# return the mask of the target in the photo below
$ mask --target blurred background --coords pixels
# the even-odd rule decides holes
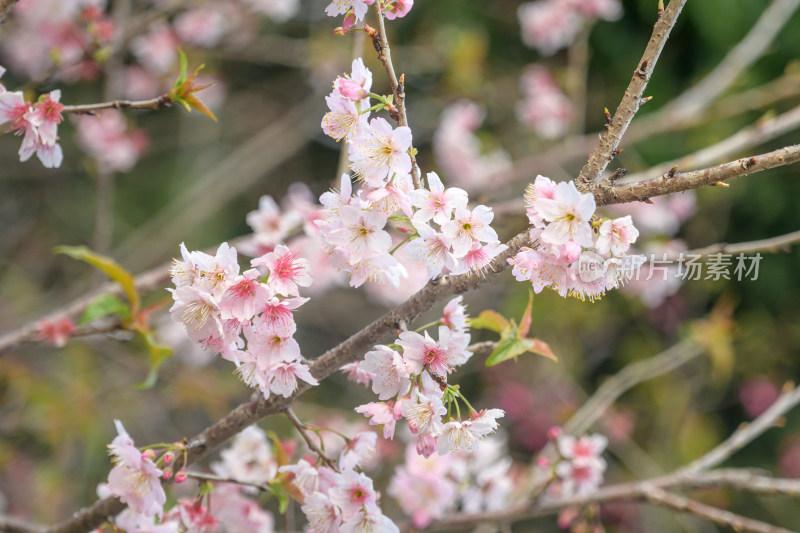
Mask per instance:
[[[342,20],[324,16],[326,2],[301,0],[270,11],[278,2],[251,2],[198,21],[183,16],[210,6],[202,2],[115,2],[97,7],[105,14],[85,14],[87,3],[22,0],[0,30],[0,63],[9,70],[1,80],[9,91],[24,87],[32,97],[59,88],[64,103],[77,104],[116,98],[144,99],[162,94],[176,77],[178,46],[215,86],[199,94],[220,121],[175,107],[162,111],[131,111],[101,134],[80,133],[94,117],[68,117],[58,130],[65,160],[57,170],[18,160],[19,137],[0,137],[0,333],[9,332],[51,313],[106,281],[87,265],[51,252],[56,245],[85,245],[110,256],[135,274],[168,262],[183,241],[190,250],[207,248],[253,233],[245,220],[264,194],[282,202],[293,183],[305,183],[315,198],[336,184],[341,145],[322,134],[320,123],[333,79],[349,71],[355,53],[374,71],[373,92],[391,91],[373,48],[356,34],[337,38],[332,31]],[[608,480],[617,481],[665,473],[706,451],[771,403],[784,382],[797,379],[800,341],[800,250],[763,254],[757,280],[705,280],[632,286],[591,304],[545,292],[534,297],[532,334],[549,343],[560,362],[527,356],[487,370],[477,357],[454,377],[479,404],[507,410],[501,425],[513,458],[523,463],[545,444],[547,429],[564,421],[601,382],[631,362],[649,358],[690,335],[708,342],[708,354],[623,396],[595,428],[610,439]],[[561,181],[576,176],[604,123],[603,108],[615,109],[653,29],[655,0],[623,0],[618,13],[586,22],[571,44],[551,51],[524,44],[517,1],[418,0],[406,17],[387,23],[395,69],[405,74],[408,116],[422,172],[437,171],[446,183],[468,189],[473,202],[494,206],[501,240],[514,235],[527,224],[521,202],[523,188],[540,173]],[[159,341],[176,349],[150,390],[135,389],[149,371],[144,345],[123,333],[75,339],[59,349],[43,342],[18,345],[0,354],[0,486],[6,512],[50,524],[92,501],[109,468],[105,446],[114,435],[113,418],[121,419],[139,444],[173,440],[194,434],[251,396],[232,374],[230,364],[198,351],[170,320],[163,305],[150,318]],[[659,112],[675,97],[705,77],[748,33],[771,2],[764,0],[688,1],[645,93],[654,99],[643,106],[633,125],[656,114],[611,164],[636,173],[716,144],[759,122],[763,125],[800,105],[800,14],[789,8],[761,55],[715,98],[688,117]],[[800,229],[798,168],[790,166],[735,180],[729,188],[713,187],[633,208],[642,250],[681,250],[767,238]],[[369,287],[355,290],[333,281],[297,312],[299,343],[306,358],[321,354],[421,287],[425,280],[414,274],[399,290]],[[301,397],[295,409],[304,419],[330,425],[365,422],[352,409],[375,395],[338,375]],[[800,416],[796,415],[730,460],[732,465],[756,467],[800,478]],[[645,506],[612,504],[603,510],[608,531],[714,531],[713,527]],[[704,491],[701,500],[800,529],[795,502],[780,498],[751,498],[725,491]],[[464,298],[471,316],[491,308],[519,318],[527,301],[528,291],[507,273]],[[774,135],[752,133],[749,143],[700,167],[797,143],[800,122]],[[391,457],[402,460],[402,443],[386,443],[385,464],[375,483],[383,488],[391,473]],[[118,159],[104,160],[108,150],[91,140],[113,135],[128,143]],[[275,416],[260,424],[289,439],[293,428]],[[167,283],[146,295],[147,305],[168,299]],[[131,34],[106,37],[100,23],[106,20]],[[557,529],[554,518],[536,522],[543,532]],[[386,513],[399,518],[403,514],[387,496]],[[474,330],[473,341],[492,340],[492,333]],[[439,317],[440,305],[418,324]]]

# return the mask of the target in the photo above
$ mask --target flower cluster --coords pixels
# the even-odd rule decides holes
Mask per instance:
[[[512,475],[512,462],[501,438],[490,438],[485,441],[480,448],[470,453],[455,454],[425,458],[417,454],[413,445],[408,446],[405,456],[405,462],[397,468],[388,488],[388,492],[399,504],[405,513],[410,515],[415,528],[424,528],[433,521],[459,509],[468,514],[503,510],[512,506],[512,492],[516,485]]]
[[[641,256],[627,255],[630,245],[638,238],[638,230],[634,227],[630,216],[614,219],[602,219],[595,216],[595,203],[593,195],[580,193],[572,182],[556,183],[543,176],[537,176],[535,182],[528,187],[525,197],[528,218],[533,227],[530,232],[531,242],[538,242],[536,249],[524,248],[508,261],[514,266],[512,272],[518,281],[531,281],[536,294],[548,287],[564,296],[594,300],[612,288],[618,288],[628,280],[642,260]]]
[[[325,10],[327,15],[333,17],[344,14],[345,15],[342,30],[346,31],[353,27],[356,23],[363,20],[367,12],[369,6],[375,4],[376,0],[332,0]],[[414,0],[377,0],[383,14],[388,19],[392,20],[406,16],[412,7]]]
[[[62,164],[63,154],[61,147],[58,143],[58,126],[63,120],[62,111],[64,107],[60,102],[61,90],[55,90],[40,97],[38,101],[33,104],[25,100],[23,93],[19,91],[7,91],[4,86],[0,83],[0,125],[8,124],[10,132],[24,137],[18,153],[21,161],[27,161],[35,153],[39,159],[46,168],[57,168]],[[0,77],[5,73],[5,69],[0,66]]]
[[[403,331],[392,346],[378,345],[367,353],[363,361],[346,365],[343,369],[352,380],[371,386],[380,401],[358,406],[356,411],[368,417],[371,425],[382,425],[384,438],[393,439],[397,420],[405,418],[411,431],[416,437],[416,449],[419,454],[429,458],[436,450],[440,454],[474,451],[477,447],[479,440],[497,429],[497,419],[503,416],[503,411],[498,409],[475,411],[456,386],[448,386],[447,381],[448,374],[468,361],[472,354],[469,349],[470,335],[467,329],[465,312],[460,296],[448,303],[438,327],[438,339],[434,340],[426,330],[423,334],[412,331]],[[469,417],[462,419],[459,402],[463,402]]]
[[[130,129],[124,115],[119,110],[105,110],[90,116],[75,116],[77,141],[81,148],[92,157],[97,160],[100,170],[106,172],[124,172],[129,170],[138,162],[139,158],[148,145],[148,136],[142,128]]]
[[[557,51],[570,45],[581,31],[595,19],[616,20],[621,16],[622,11],[619,0],[540,0],[535,2],[528,2],[521,5],[518,10],[518,16],[521,26],[522,38],[526,45],[537,50],[544,55],[551,55]]]
[[[520,121],[533,130],[541,137],[549,139],[560,137],[565,134],[574,114],[573,106],[561,89],[553,76],[546,67],[536,64],[528,67],[522,75],[520,84],[524,99],[517,104],[516,112]]]
[[[236,250],[224,242],[213,256],[197,251],[190,252],[181,244],[182,260],[175,259],[170,272],[176,288],[172,291],[174,303],[170,310],[173,319],[183,324],[190,338],[207,349],[220,353],[222,357],[235,363],[239,377],[248,385],[259,389],[267,399],[272,393],[288,397],[296,390],[298,378],[312,385],[318,384],[302,361],[299,345],[294,338],[296,327],[292,311],[308,300],[299,296],[298,287],[309,287],[312,281],[308,262],[284,246],[278,244],[274,251],[252,260],[252,268],[240,274]],[[262,281],[262,271],[266,272],[266,282]],[[247,345],[241,339],[242,333]]]
[[[498,175],[510,168],[511,164],[508,154],[499,148],[488,153],[481,153],[481,143],[475,132],[484,120],[484,110],[477,105],[467,100],[462,100],[446,108],[442,114],[441,121],[433,137],[433,148],[437,163],[451,182],[471,190],[475,187],[485,187],[487,176]]]
[[[353,439],[347,439],[339,454],[337,467],[319,464],[321,457],[314,465],[305,459],[301,459],[295,464],[279,467],[280,474],[288,477],[288,482],[296,489],[292,493],[302,506],[301,508],[308,521],[309,530],[322,533],[329,532],[359,532],[378,531],[390,533],[399,531],[396,525],[383,514],[379,506],[379,494],[373,487],[373,481],[363,473],[357,472],[356,468],[363,466],[377,452],[376,445],[377,436],[374,432],[368,431],[357,434]]]
[[[555,497],[585,496],[595,491],[602,483],[607,464],[601,456],[608,443],[607,439],[602,435],[585,435],[578,438],[562,434],[559,428],[552,428],[551,433],[555,436],[559,457],[555,462],[547,466],[554,475],[554,482],[548,486],[548,495]]]

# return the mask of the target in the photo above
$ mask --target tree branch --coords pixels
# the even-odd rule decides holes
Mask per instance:
[[[120,100],[91,104],[75,105],[65,105],[61,113],[76,114],[86,114],[105,109],[143,109],[158,110],[168,108],[172,103],[166,94],[149,100],[140,101]]]
[[[684,5],[687,0],[671,0],[665,11],[656,23],[650,40],[626,90],[622,99],[608,127],[602,135],[600,141],[592,153],[576,179],[576,187],[585,188],[596,181],[601,175],[613,157],[612,153],[617,149],[630,123],[640,106],[643,94],[656,63]]]
[[[791,110],[768,120],[758,121],[753,125],[740,130],[735,134],[717,143],[676,160],[662,163],[644,171],[631,174],[615,183],[618,185],[627,185],[650,179],[664,174],[676,166],[681,170],[700,167],[721,161],[745,149],[768,141],[795,129],[800,125],[800,105]]]
[[[773,168],[792,164],[800,160],[800,145],[793,145],[767,153],[726,163],[716,166],[699,170],[675,174],[671,177],[667,174],[659,177],[628,184],[614,185],[602,184],[594,189],[594,196],[598,205],[604,205],[637,201],[645,201],[652,197],[694,189]]]
[[[731,244],[725,243],[718,243],[686,252],[685,255],[693,255],[706,256],[714,254],[746,254],[760,252],[788,252],[793,244],[800,242],[800,230],[786,234],[766,239]]]
[[[13,8],[18,2],[20,0],[0,0],[0,23],[4,23],[7,17]]]
[[[320,448],[311,438],[307,431],[307,426],[298,418],[290,407],[289,407],[283,412],[289,419],[298,431],[306,443],[310,450],[314,452],[325,464],[335,471],[339,473],[339,468]]]
[[[651,503],[678,511],[690,513],[714,523],[730,528],[737,532],[744,531],[756,533],[794,533],[789,530],[756,520],[744,517],[740,515],[695,501],[691,499],[676,495],[655,487],[652,487],[645,491],[645,497]]]

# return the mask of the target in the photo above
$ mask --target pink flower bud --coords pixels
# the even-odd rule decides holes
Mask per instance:
[[[350,10],[345,16],[343,20],[343,31],[347,32],[354,27],[356,22],[356,18],[354,12]]]
[[[344,28],[342,27],[338,27],[333,30],[334,35],[339,36],[343,36],[347,35],[348,31]]]
[[[141,455],[142,459],[146,459],[153,460],[155,456],[154,451],[150,449],[143,451]]]
[[[568,241],[562,245],[560,253],[561,259],[568,263],[572,263],[578,260],[582,252],[582,248],[579,244],[574,241]]]
[[[363,99],[367,96],[367,91],[358,83],[348,79],[340,79],[338,86],[340,94],[344,97],[353,101],[359,101]]]
[[[168,480],[172,478],[172,474],[173,475],[171,470],[164,470],[163,474],[163,478],[166,480]]]
[[[560,427],[558,426],[554,426],[549,429],[547,434],[549,440],[555,440],[561,435],[562,431]]]
[[[549,459],[545,457],[539,457],[536,459],[536,463],[540,468],[545,469],[549,467],[550,463]]]
[[[186,480],[187,476],[186,475],[186,470],[182,469],[178,471],[178,472],[175,476],[175,483],[182,483]]]
[[[163,454],[163,460],[165,464],[170,464],[172,461],[174,457],[172,453],[170,452]]]

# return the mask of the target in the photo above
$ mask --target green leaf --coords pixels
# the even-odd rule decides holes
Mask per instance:
[[[176,88],[183,84],[183,82],[187,79],[188,75],[188,60],[184,52],[180,49],[178,49],[179,59],[179,75],[174,84],[173,87]]]
[[[548,345],[539,339],[521,339],[510,335],[501,339],[495,349],[485,362],[485,366],[490,367],[498,364],[509,359],[514,359],[523,354],[530,352],[557,361],[557,357],[553,353]]]
[[[128,299],[130,304],[131,315],[136,315],[139,309],[140,300],[135,285],[134,278],[129,271],[126,270],[112,259],[96,253],[84,246],[59,246],[54,249],[54,253],[63,254],[67,255],[74,259],[83,261],[93,266],[101,271],[114,281],[118,283]]]
[[[84,325],[109,315],[116,315],[123,319],[127,318],[130,314],[130,309],[128,305],[113,294],[104,294],[92,301],[86,308],[78,323],[80,325]]]
[[[281,482],[276,480],[274,480],[269,483],[269,486],[272,490],[273,495],[278,499],[279,503],[279,510],[280,514],[285,514],[288,507],[289,499],[288,495]]]
[[[529,288],[529,301],[526,309],[520,321],[520,322],[517,334],[518,338],[522,339],[526,337],[529,331],[531,323],[531,316],[533,300],[533,291]]]
[[[157,381],[159,368],[162,363],[172,356],[173,350],[166,346],[158,344],[152,331],[145,326],[139,325],[135,325],[132,329],[137,333],[144,342],[148,351],[150,368],[147,377],[140,383],[135,386],[136,389],[144,390],[152,388]]]
[[[508,336],[510,337],[503,338],[498,342],[497,346],[487,359],[485,363],[486,367],[494,366],[506,360],[514,358],[514,359],[528,350],[526,343],[521,339],[517,338],[514,336]]]
[[[495,332],[501,334],[508,328],[510,324],[508,320],[497,312],[492,310],[485,310],[476,317],[470,320],[469,323],[470,327],[476,328],[487,329]]]

